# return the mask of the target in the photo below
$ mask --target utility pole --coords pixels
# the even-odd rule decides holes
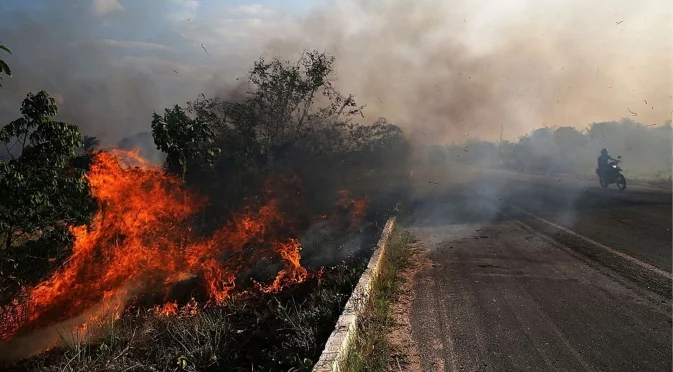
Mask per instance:
[[[504,128],[504,124],[501,121],[501,130],[498,148],[497,167],[497,169],[500,169],[501,163],[501,152],[502,140]]]

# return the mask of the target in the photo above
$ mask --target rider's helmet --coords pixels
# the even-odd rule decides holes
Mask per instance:
[[[601,155],[606,155],[608,154],[608,150],[606,148],[602,148],[604,149],[601,149]]]

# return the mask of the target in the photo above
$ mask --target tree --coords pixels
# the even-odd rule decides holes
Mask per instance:
[[[70,167],[77,169],[81,169],[85,171],[89,171],[90,167],[94,160],[95,155],[101,151],[96,149],[100,145],[100,141],[97,137],[84,135],[83,138],[82,147],[78,148],[78,155],[70,160]]]
[[[347,152],[357,154],[358,162],[362,164],[366,163],[370,166],[382,166],[386,164],[395,164],[399,165],[401,160],[406,158],[409,154],[410,148],[402,131],[398,126],[388,123],[385,118],[379,118],[376,122],[370,125],[352,125],[348,126],[347,134],[348,138],[347,145]]]
[[[182,175],[184,181],[187,171],[188,163],[193,162],[204,161],[210,165],[219,149],[209,146],[213,141],[213,133],[207,122],[198,117],[192,120],[178,104],[171,109],[166,109],[163,117],[155,113],[151,124],[153,137],[158,150],[164,151],[167,155],[166,162],[168,169]]]
[[[94,149],[100,145],[100,141],[97,137],[93,136],[86,136],[86,134],[83,138],[83,147],[86,152],[90,152],[96,150]]]
[[[325,123],[334,123],[340,121],[342,114],[348,116],[361,113],[352,96],[343,96],[333,86],[334,57],[315,51],[304,53],[295,65],[280,61],[277,57],[268,63],[262,58],[254,64],[249,76],[250,81],[256,89],[248,103],[257,114],[257,125],[259,129],[260,139],[267,153],[274,147],[289,146],[293,137],[301,138],[311,131]],[[327,99],[318,100],[318,94]]]
[[[11,77],[11,70],[7,64],[4,60],[0,59],[0,82],[2,79],[2,75],[3,73]],[[11,54],[11,52],[8,48],[1,44],[0,45],[0,50],[2,50],[10,54]],[[1,82],[0,84],[0,88],[2,86]]]
[[[245,97],[237,101],[223,101],[218,98],[206,98],[202,96],[199,100],[189,103],[189,110],[204,120],[212,123],[218,143],[228,157],[241,165],[261,169],[283,157],[291,147],[316,130],[325,130],[334,125],[345,126],[351,116],[362,114],[352,95],[344,96],[334,88],[334,57],[317,51],[306,51],[295,64],[275,58],[270,61],[261,58],[253,64],[248,76],[251,89]]]
[[[349,189],[357,193],[355,181],[361,186],[376,173],[378,178],[372,185],[383,183],[381,174],[399,174],[399,172],[369,172],[401,160],[408,151],[406,140],[398,127],[381,121],[371,126],[361,125],[355,122],[362,116],[362,106],[357,105],[353,96],[341,94],[336,88],[333,57],[319,51],[306,51],[294,62],[262,57],[254,63],[247,77],[246,92],[235,91],[226,98],[200,96],[196,101],[188,102],[186,111],[192,119],[176,108],[167,111],[163,118],[155,114],[153,128],[156,145],[169,154],[169,163],[179,165],[181,160],[191,164],[186,183],[208,198],[209,206],[205,212],[204,225],[218,225],[217,219],[250,204],[251,200],[263,200],[266,196],[270,177],[280,174],[297,176],[310,192],[301,193],[301,197],[311,198],[310,206],[317,210],[331,203],[330,199],[338,190]],[[222,150],[216,157],[212,168],[195,167],[197,155],[192,160],[181,158],[187,147],[179,137],[195,138],[199,137],[168,130],[171,119],[177,128],[189,127],[192,122],[205,123],[212,131],[213,143],[202,143],[203,148],[215,147]]]
[[[67,226],[86,223],[94,209],[82,168],[72,167],[72,160],[77,154],[77,150],[83,145],[82,138],[77,126],[52,120],[58,111],[54,99],[43,91],[36,94],[29,93],[22,103],[21,111],[22,117],[11,122],[0,130],[0,143],[4,144],[11,159],[7,162],[0,162],[0,231],[5,240],[4,245],[10,248],[19,238],[32,239],[39,237],[67,241],[69,237]]]

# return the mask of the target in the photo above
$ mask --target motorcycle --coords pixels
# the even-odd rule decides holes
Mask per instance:
[[[625,190],[627,185],[625,177],[621,173],[622,169],[618,165],[621,161],[621,156],[618,156],[618,160],[614,160],[608,163],[605,173],[605,178],[601,173],[599,168],[596,169],[596,173],[599,177],[599,181],[602,188],[607,188],[611,184],[616,184],[619,190]]]

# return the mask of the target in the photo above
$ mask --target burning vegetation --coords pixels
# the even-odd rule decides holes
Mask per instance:
[[[313,51],[302,56],[299,64],[259,60],[248,77],[252,88],[246,99],[200,98],[184,109],[177,105],[152,119],[152,133],[157,147],[168,155],[164,166],[153,165],[134,151],[85,149],[77,127],[51,120],[58,110],[46,92],[28,96],[22,107],[23,116],[1,130],[0,140],[23,147],[2,165],[0,208],[3,241],[1,269],[0,350],[7,362],[38,355],[7,367],[23,370],[63,365],[74,348],[89,369],[168,368],[166,360],[178,369],[241,368],[285,369],[310,365],[317,358],[382,223],[405,190],[405,179],[391,179],[404,172],[388,171],[407,157],[408,148],[400,129],[381,120],[371,125],[354,124],[349,118],[362,114],[352,97],[339,94],[331,86],[333,58]],[[189,335],[208,345],[209,352],[192,350],[171,331]],[[148,356],[128,351],[135,342],[151,340],[169,354],[148,351],[152,345],[134,345],[135,350],[144,350]],[[242,338],[262,340],[259,346],[229,341]],[[208,329],[208,338],[190,326]],[[163,321],[165,332],[152,328]],[[133,337],[142,328],[143,337]]]
[[[205,306],[224,305],[234,289],[239,275],[244,269],[258,262],[279,259],[283,267],[270,284],[257,283],[257,290],[268,293],[280,291],[286,286],[301,283],[309,277],[308,271],[301,266],[298,222],[281,210],[282,200],[270,190],[260,207],[246,209],[209,237],[201,238],[191,228],[191,220],[206,202],[186,191],[177,177],[147,163],[135,153],[113,151],[96,154],[87,176],[92,194],[100,207],[89,226],[71,226],[74,239],[72,253],[68,260],[46,280],[31,288],[24,287],[18,301],[3,312],[0,336],[6,341],[24,333],[38,330],[86,314],[81,323],[75,325],[74,332],[88,331],[102,319],[117,319],[125,309],[128,301],[148,293],[166,293],[165,304],[157,308],[160,314],[169,315],[178,313],[178,304],[168,298],[170,290],[177,282],[192,278],[198,278]],[[365,214],[366,200],[350,200],[347,191],[341,191],[337,207],[348,215],[352,225]],[[55,333],[52,339],[47,347],[53,346],[60,340]],[[122,158],[135,167],[125,167],[120,164]]]

